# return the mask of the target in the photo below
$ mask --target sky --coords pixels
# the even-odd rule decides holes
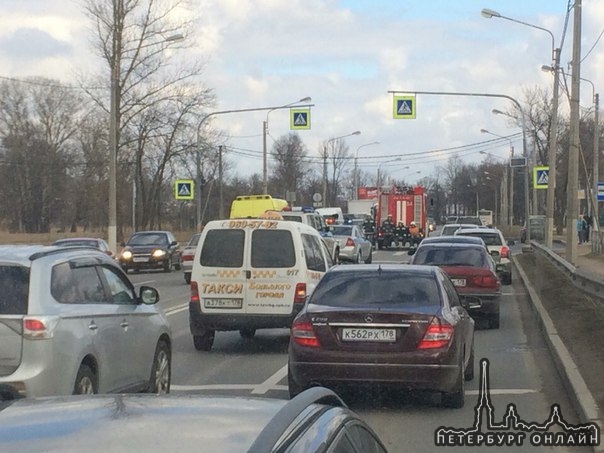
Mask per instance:
[[[393,90],[408,93],[415,91],[502,94],[521,101],[525,90],[537,87],[551,91],[554,76],[541,70],[542,65],[552,65],[552,39],[547,32],[501,18],[484,18],[480,11],[486,7],[507,17],[547,29],[553,34],[555,47],[562,46],[561,65],[568,73],[572,52],[573,15],[571,11],[564,34],[568,0],[242,0],[190,0],[190,15],[197,18],[195,35],[187,37],[186,57],[204,61],[203,85],[215,91],[216,111],[281,106],[311,96],[311,129],[297,131],[320,173],[320,146],[327,140],[342,136],[361,170],[373,175],[379,170],[392,178],[415,182],[425,176],[436,176],[453,154],[470,163],[485,159],[484,151],[502,160],[508,157],[510,143],[522,150],[520,129],[491,111],[512,109],[512,102],[504,98],[418,94],[415,99],[416,119],[393,119]],[[104,66],[92,51],[91,25],[84,14],[82,0],[0,0],[0,77],[47,76],[69,84],[75,81],[78,72],[97,72]],[[270,112],[248,112],[214,116],[212,125],[227,132],[226,155],[239,175],[262,174],[262,123],[268,119],[268,149],[276,139],[291,132],[287,108]],[[604,0],[582,0],[581,77],[591,81],[598,93],[604,82],[604,37],[598,40],[604,28]],[[581,83],[581,106],[592,107],[592,85]],[[561,97],[561,111],[568,110],[568,98]],[[361,135],[346,136],[357,130]]]

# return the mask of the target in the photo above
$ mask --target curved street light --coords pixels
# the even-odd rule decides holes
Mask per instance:
[[[323,155],[323,195],[322,197],[323,203],[326,203],[327,193],[327,162],[328,146],[331,142],[351,136],[360,135],[361,131],[357,130],[348,134],[328,139],[324,144]]]
[[[550,68],[554,74],[552,101],[552,113],[550,121],[550,129],[548,151],[548,164],[549,168],[548,177],[548,184],[546,198],[546,214],[545,243],[546,247],[551,248],[553,244],[553,224],[555,197],[556,163],[557,140],[558,118],[559,80],[560,57],[561,49],[555,47],[555,39],[553,33],[546,28],[515,19],[502,15],[498,12],[484,7],[481,12],[482,16],[486,18],[500,18],[546,32],[551,37],[551,45],[553,66]],[[533,190],[534,203],[536,199],[536,191]]]
[[[354,200],[358,199],[359,174],[358,169],[358,154],[360,149],[368,146],[381,144],[378,140],[373,142],[364,144],[359,146],[356,151],[355,155],[354,164]]]

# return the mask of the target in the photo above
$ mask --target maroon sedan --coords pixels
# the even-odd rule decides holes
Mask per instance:
[[[289,393],[292,397],[310,386],[337,383],[370,383],[395,384],[404,388],[437,391],[441,393],[441,401],[444,406],[458,408],[464,405],[464,381],[474,379],[474,322],[465,310],[449,277],[439,267],[392,264],[361,265],[354,266],[338,266],[331,269],[323,276],[306,305],[293,322],[289,347],[288,376]]]
[[[468,302],[470,314],[475,317],[485,318],[488,322],[490,328],[499,328],[500,322],[500,307],[501,283],[496,272],[496,265],[484,246],[458,243],[427,243],[419,246],[416,252],[411,259],[410,264],[440,266],[449,276],[460,296]]]

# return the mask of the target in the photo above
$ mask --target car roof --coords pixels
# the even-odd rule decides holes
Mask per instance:
[[[394,272],[398,272],[411,273],[418,276],[425,275],[425,276],[432,275],[439,269],[437,266],[402,264],[395,263],[389,264],[377,264],[336,265],[328,270],[329,273],[357,273],[373,271]]]
[[[469,228],[458,230],[455,235],[465,235],[473,233],[474,234],[478,233],[482,234],[489,233],[502,235],[500,230],[496,228],[484,227],[477,227],[475,228]]]
[[[297,230],[301,233],[315,235],[321,237],[320,233],[313,227],[304,223],[298,222],[293,222],[289,220],[258,219],[258,218],[244,218],[240,219],[236,219],[216,220],[208,222],[204,228],[204,232],[213,229],[228,229],[230,221],[231,222],[259,221],[264,222],[277,222],[277,229]]]
[[[61,253],[73,256],[89,256],[93,255],[97,257],[107,258],[107,255],[95,248],[87,246],[63,247],[59,245],[0,245],[0,264],[18,264],[23,266],[30,267],[32,261],[47,256]]]
[[[421,241],[420,246],[423,244],[439,243],[450,242],[464,243],[479,244],[484,244],[484,242],[481,238],[472,236],[452,235],[442,235],[440,236],[436,236],[425,238]],[[469,231],[467,230],[461,230],[464,231]]]

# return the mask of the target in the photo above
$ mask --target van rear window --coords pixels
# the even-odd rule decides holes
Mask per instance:
[[[21,266],[0,266],[0,315],[16,314],[19,315],[27,314],[28,306],[29,274],[29,269]]]
[[[296,262],[295,251],[291,232],[287,230],[255,230],[252,234],[251,265],[254,268],[285,268],[295,266]]]
[[[200,262],[202,266],[211,267],[218,267],[237,268],[243,266],[243,255],[244,249],[245,231],[240,229],[217,229],[208,231],[204,241],[200,256]]]

